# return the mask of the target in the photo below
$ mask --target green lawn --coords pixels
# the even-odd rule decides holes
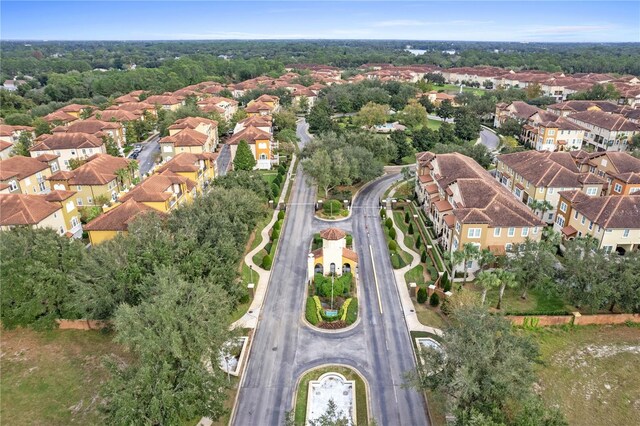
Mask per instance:
[[[311,380],[315,380],[325,373],[330,372],[335,372],[341,374],[348,380],[355,380],[356,392],[356,424],[366,426],[368,423],[368,413],[366,389],[364,382],[360,376],[353,370],[347,367],[335,366],[325,366],[311,371],[305,374],[299,382],[296,396],[295,409],[295,425],[300,426],[304,425],[305,421],[307,406],[308,388],[308,384]]]
[[[455,94],[453,92],[458,93],[460,89],[459,85],[450,84],[446,84],[441,86],[439,85],[433,85],[433,89],[437,91],[442,90],[451,94]],[[464,86],[462,90],[465,92],[472,92],[478,96],[482,96],[486,89],[468,87]]]
[[[37,425],[100,424],[104,423],[98,410],[100,385],[109,375],[102,364],[102,356],[113,354],[124,359],[131,357],[122,348],[112,342],[112,334],[96,331],[56,330],[38,333],[28,329],[19,329],[11,331],[2,330],[0,341],[2,348],[0,387],[1,398],[0,405],[0,417],[5,425]]]
[[[408,284],[414,282],[420,287],[425,287],[426,283],[424,279],[424,268],[423,264],[419,264],[405,273],[405,280]]]
[[[428,119],[428,122],[427,127],[430,129],[434,130],[438,130],[441,126],[442,122],[438,120]]]
[[[615,326],[549,327],[529,332],[540,344],[542,364],[537,367],[541,393],[547,404],[559,407],[564,413],[569,424],[585,426],[608,425],[626,425],[637,424],[640,417],[640,326]]]
[[[507,288],[505,291],[501,311],[514,313],[539,312],[543,312],[570,311],[575,309],[565,303],[559,296],[548,294],[544,291],[540,290],[529,290],[527,299],[521,299],[522,290],[518,288],[512,289]],[[498,299],[498,289],[488,291],[486,305],[495,309]],[[480,293],[481,289],[472,283],[467,283],[464,288]]]
[[[263,179],[270,185],[272,184],[277,175],[277,173],[278,172],[269,170],[270,171],[260,171],[260,173]]]
[[[444,395],[426,390],[426,395],[430,417],[434,425],[446,425],[446,399]],[[429,337],[435,340],[440,340],[439,337],[430,333],[417,331],[412,331],[410,333],[414,351],[417,351],[415,340],[415,338],[425,337]]]

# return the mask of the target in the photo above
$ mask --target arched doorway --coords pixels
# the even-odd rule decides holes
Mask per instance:
[[[323,274],[323,265],[319,263],[315,265],[314,269],[314,273],[317,274]]]
[[[345,263],[343,266],[342,270],[343,274],[350,273],[351,273],[351,265],[349,263]]]
[[[333,275],[336,273],[336,267],[335,263],[331,263],[330,266],[330,274]]]

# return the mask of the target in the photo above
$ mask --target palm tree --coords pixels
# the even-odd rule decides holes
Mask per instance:
[[[481,271],[478,275],[476,279],[477,282],[482,288],[481,304],[484,305],[486,297],[488,290],[498,287],[501,283],[496,273],[489,271]]]
[[[457,264],[463,263],[464,268],[464,272],[463,285],[466,284],[468,273],[468,262],[475,259],[479,256],[480,252],[477,246],[471,243],[467,243],[463,245],[462,249],[452,253],[452,258],[454,265],[459,265]]]
[[[499,293],[498,303],[497,304],[496,309],[501,309],[501,305],[504,293],[506,287],[512,288],[516,287],[518,284],[514,273],[503,270],[496,270],[496,276],[500,286]]]
[[[485,249],[481,250],[478,256],[478,261],[480,269],[483,271],[489,268],[496,261],[496,257],[493,252],[492,252],[488,249]]]
[[[129,177],[130,183],[133,183],[133,181],[135,177],[135,172],[139,167],[139,163],[135,160],[131,160],[133,161],[129,161],[126,168],[129,173]]]
[[[121,191],[124,187],[124,183],[125,179],[129,176],[129,173],[126,168],[119,168],[121,169],[117,169],[114,173],[116,176],[120,190],[121,188]]]
[[[539,211],[542,219],[544,218],[544,213],[549,210],[553,209],[553,206],[549,201],[545,200],[535,200],[535,199],[529,203],[529,207],[536,215],[537,217]]]

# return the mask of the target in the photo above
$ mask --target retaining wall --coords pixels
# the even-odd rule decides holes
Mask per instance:
[[[627,322],[640,323],[640,314],[603,314],[583,315],[575,311],[572,315],[511,315],[504,317],[511,321],[514,325],[520,326],[524,325],[542,327],[568,324],[577,325],[607,325],[622,324]]]

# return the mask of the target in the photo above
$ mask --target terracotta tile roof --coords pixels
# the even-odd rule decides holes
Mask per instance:
[[[43,117],[44,120],[50,123],[56,121],[60,121],[64,123],[72,122],[77,120],[79,119],[72,115],[62,111],[55,111]]]
[[[340,229],[332,227],[333,228],[328,228],[321,231],[320,234],[321,238],[327,240],[339,240],[346,237],[346,232]]]
[[[80,133],[95,134],[100,132],[104,130],[113,129],[121,129],[122,125],[117,122],[103,121],[95,119],[89,119],[77,121],[73,123],[66,127],[63,127],[62,130],[68,133]]]
[[[583,215],[588,219],[606,229],[640,229],[640,194],[630,195],[618,195],[598,197],[589,196],[581,192],[575,191],[565,191],[559,192],[560,196],[571,202],[572,209],[577,211]]]
[[[568,116],[568,119],[578,122],[578,124],[585,123],[593,125],[597,127],[613,131],[635,131],[640,130],[638,125],[628,120],[623,116],[619,114],[608,113],[599,111],[585,111],[572,114]]]
[[[99,114],[101,120],[109,121],[114,120],[120,122],[133,121],[138,120],[141,116],[141,114],[130,111],[117,109],[108,109],[103,111],[100,111],[93,115],[92,118],[97,119],[97,115]]]
[[[183,102],[175,96],[171,95],[153,95],[146,98],[144,102],[151,104],[168,105],[173,105],[180,104]]]
[[[614,103],[607,101],[576,100],[572,100],[563,102],[550,105],[546,108],[554,110],[566,111],[581,112],[586,111],[590,108],[597,107],[606,112],[615,112],[618,110],[619,106]]]
[[[419,175],[419,181],[424,184],[425,183],[433,182],[433,181],[432,177],[429,174]]]
[[[218,124],[216,121],[201,117],[188,117],[178,120],[168,127],[169,130],[176,129],[194,129],[202,124],[211,126],[217,128]]]
[[[0,180],[7,180],[12,178],[16,178],[20,180],[33,175],[49,168],[47,163],[35,158],[20,156],[15,156],[4,160],[0,160]]]
[[[279,101],[279,98],[277,96],[267,95],[269,94],[264,94],[260,96],[254,101],[261,102],[275,102]]]
[[[36,157],[35,158],[43,162],[49,162],[59,158],[59,156],[55,154],[47,153],[43,153]]]
[[[87,159],[87,162],[71,172],[59,172],[51,176],[48,180],[68,180],[69,185],[104,185],[116,179],[116,170],[121,169],[126,169],[128,164],[136,160],[130,160],[120,157],[116,157],[106,154],[95,154]]]
[[[206,135],[190,128],[186,128],[171,136],[167,136],[161,139],[158,143],[168,143],[172,144],[177,147],[196,146],[204,146],[207,142],[208,139]]]
[[[148,110],[150,111],[155,110],[155,106],[153,104],[146,102],[133,102],[121,104],[117,106],[113,106],[108,108],[107,110],[122,110],[134,112],[139,112],[141,113]]]
[[[0,136],[13,136],[14,133],[19,132],[26,131],[33,132],[35,128],[28,126],[15,125],[0,124]]]
[[[60,205],[46,200],[44,196],[40,195],[12,194],[0,194],[0,225],[6,226],[33,225],[37,224],[57,211],[62,209]]]
[[[85,231],[126,231],[130,223],[141,214],[145,214],[153,212],[161,214],[145,204],[137,202],[131,199],[110,210],[94,219],[83,227]]]
[[[95,136],[84,133],[57,133],[46,138],[41,142],[29,149],[31,152],[51,150],[71,149],[92,148],[97,148],[103,146],[103,141]]]
[[[197,172],[200,168],[199,163],[201,159],[215,160],[218,156],[218,153],[205,153],[201,154],[185,153],[180,153],[159,168],[158,171],[161,172],[168,170],[175,173],[182,172]]]
[[[589,157],[591,160],[598,158],[606,157],[608,161],[615,169],[619,173],[625,173],[640,172],[640,159],[636,158],[629,154],[625,152],[599,152],[591,154]]]
[[[435,194],[439,192],[439,191],[438,187],[436,183],[433,183],[426,186],[425,189],[426,190],[428,194]]]
[[[58,110],[66,113],[75,112],[79,113],[86,109],[90,109],[92,110],[97,109],[95,106],[83,104],[71,104],[66,106],[59,109]]]
[[[573,236],[573,235],[577,234],[577,230],[571,226],[569,225],[565,227],[561,229],[561,231],[564,236],[569,237]]]
[[[68,199],[77,193],[76,191],[57,190],[53,190],[48,193],[49,194],[44,195],[46,201],[53,202],[61,202]]]
[[[248,117],[238,122],[240,124],[245,128],[250,126],[259,127],[272,127],[272,115],[265,115],[263,116],[254,116]]]
[[[132,94],[125,94],[125,95],[115,98],[114,101],[117,104],[119,104],[131,102],[138,102],[140,97],[135,96],[130,95]]]
[[[170,199],[174,195],[173,188],[173,184],[187,184],[187,188],[195,186],[195,182],[185,177],[177,175],[166,169],[163,173],[151,176],[138,185],[128,193],[120,198],[124,201],[131,199],[140,202],[163,202]]]
[[[271,111],[272,107],[265,103],[258,101],[254,101],[256,102],[251,102],[245,109],[246,112],[251,113],[257,113],[263,111]]]
[[[455,223],[455,216],[453,215],[445,215],[443,221],[444,219],[445,224],[450,228],[454,228],[453,227]]]
[[[13,143],[2,140],[0,140],[0,151],[2,151],[13,146]]]
[[[233,135],[227,140],[227,144],[233,145],[238,144],[241,140],[245,140],[249,144],[255,144],[257,140],[271,140],[271,134],[264,131],[253,126],[249,126],[241,131]]]
[[[453,208],[450,203],[446,200],[441,200],[434,203],[434,207],[440,212],[445,212],[453,210]]]
[[[342,256],[348,259],[353,261],[358,262],[358,256],[355,251],[345,248],[343,248],[342,251]]]
[[[514,115],[521,119],[525,120],[527,119],[537,112],[544,111],[539,108],[535,106],[527,104],[526,102],[520,101],[514,101],[509,105],[515,110]]]

